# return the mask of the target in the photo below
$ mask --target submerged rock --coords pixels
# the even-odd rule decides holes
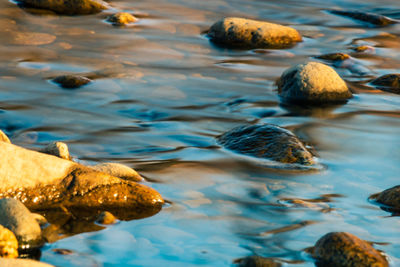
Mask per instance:
[[[324,64],[316,62],[310,62],[297,65],[285,71],[277,81],[278,91],[280,96],[284,102],[289,103],[325,104],[331,104],[344,102],[353,97],[346,84],[336,72],[330,67]]]
[[[59,14],[66,15],[74,15],[93,14],[98,13],[109,8],[109,5],[105,2],[101,0],[18,0],[18,3],[22,4],[23,6],[49,10]]]
[[[8,41],[13,44],[16,45],[34,45],[32,46],[44,45],[53,43],[56,39],[56,36],[49,34],[45,33],[33,32],[15,31],[17,32],[10,32],[6,34],[9,35]]]
[[[116,26],[122,26],[131,23],[136,22],[138,19],[129,13],[125,12],[120,12],[113,14],[108,17],[107,18],[106,20]]]
[[[125,165],[117,163],[103,163],[92,166],[91,167],[91,168],[101,172],[103,172],[113,176],[127,180],[138,182],[144,181],[143,177],[142,177],[133,169]]]
[[[14,234],[8,229],[0,225],[0,258],[17,258],[18,256],[18,242]]]
[[[296,163],[304,165],[310,165],[315,163],[312,154],[294,134],[288,130],[272,124],[265,124],[263,125],[239,126],[225,133],[217,138],[218,142],[225,148],[245,155],[272,160],[283,163]]]
[[[92,82],[92,80],[86,77],[81,76],[77,75],[62,75],[57,77],[52,80],[55,84],[56,83],[63,88],[72,89],[78,88]]]
[[[329,10],[329,12],[333,14],[347,17],[364,22],[377,26],[385,26],[397,23],[399,22],[397,21],[389,18],[385,16],[380,15],[371,13],[356,11],[351,11],[333,10]]]
[[[153,211],[159,211],[164,202],[160,194],[150,187],[131,181],[127,181],[76,163],[53,156],[38,152],[25,149],[8,143],[0,142],[0,188],[0,197],[12,197],[20,200],[29,208],[35,210],[42,210],[62,207],[90,211],[97,211],[108,210],[113,212],[122,209],[140,213],[154,213]]]
[[[4,259],[0,258],[0,266],[5,267],[54,267],[54,266],[49,264],[33,260],[27,259]]]
[[[106,211],[100,213],[96,221],[98,223],[108,225],[116,223],[117,221],[116,217],[111,213]]]
[[[372,84],[376,86],[381,90],[397,94],[400,94],[400,74],[388,74],[379,77],[371,81],[371,85]]]
[[[41,152],[59,157],[63,159],[70,160],[71,158],[69,152],[68,145],[62,142],[53,142],[49,144],[45,147],[45,148],[41,150]]]
[[[373,195],[369,198],[376,200],[379,203],[385,205],[384,209],[392,212],[398,214],[400,211],[400,185],[390,188],[385,190],[379,193]]]
[[[295,29],[277,24],[241,18],[229,17],[221,20],[212,25],[208,33],[211,41],[217,44],[225,47],[253,49],[258,48],[286,48],[294,45],[298,42],[302,42],[302,37]]]
[[[327,60],[335,61],[340,60],[345,60],[350,58],[351,57],[347,54],[343,53],[329,53],[331,54],[326,54],[318,56],[315,57],[317,58]]]
[[[380,267],[385,267],[389,266],[387,261],[384,256],[382,256],[380,252],[373,248],[370,243],[360,239],[354,235],[346,232],[332,232],[327,234],[318,240],[314,248],[311,249],[312,256],[315,258],[317,266],[332,267],[340,266],[345,267],[361,266]]]
[[[44,244],[44,240],[42,239],[41,230],[38,220],[39,215],[31,213],[21,202],[15,199],[9,198],[0,199],[0,224],[9,229],[14,233],[18,241],[19,248],[26,249],[34,247],[39,247]]]
[[[282,266],[281,263],[279,263],[275,261],[272,259],[259,256],[249,256],[244,258],[236,260],[235,261],[234,263],[238,264],[239,267],[278,267]]]

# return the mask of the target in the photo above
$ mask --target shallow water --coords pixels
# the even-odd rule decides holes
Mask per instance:
[[[373,28],[352,20],[326,13],[324,8],[339,8],[380,13],[400,20],[400,7],[397,1],[342,1],[338,0],[278,1],[196,1],[192,0],[136,1],[119,0],[110,2],[115,9],[95,15],[73,17],[31,14],[6,1],[0,2],[0,127],[14,143],[25,147],[38,148],[51,141],[58,140],[68,143],[72,156],[84,163],[111,161],[127,164],[151,180],[150,184],[171,202],[157,215],[142,220],[124,221],[100,231],[76,235],[45,246],[42,250],[42,261],[61,266],[232,266],[235,259],[253,254],[279,259],[287,266],[314,266],[313,261],[302,251],[330,231],[348,231],[364,239],[380,243],[376,247],[386,252],[392,266],[400,266],[400,221],[368,200],[369,195],[399,184],[400,156],[400,96],[375,89],[366,83],[371,77],[398,72],[400,65],[400,25],[381,28]],[[354,56],[354,65],[335,67],[339,74],[348,82],[356,96],[346,104],[330,109],[288,110],[280,106],[274,82],[286,68],[325,53],[346,52]],[[273,123],[290,129],[308,144],[313,145],[325,169],[317,172],[283,171],[266,167],[258,161],[240,157],[218,146],[214,137],[236,126],[255,123]],[[227,50],[214,47],[203,34],[212,23],[225,16],[239,16],[270,21],[295,27],[306,38],[290,50]],[[52,77],[68,73],[90,74],[96,81],[75,91],[62,89],[49,81]],[[131,12],[141,19],[138,23],[125,27],[115,27],[105,22],[105,18],[116,9]],[[32,33],[27,41],[38,45],[17,44],[10,32]],[[363,44],[375,46],[374,54],[352,52],[351,48]],[[307,207],[295,206],[289,199],[312,199],[314,205]],[[71,249],[73,254],[59,255],[53,249]]]

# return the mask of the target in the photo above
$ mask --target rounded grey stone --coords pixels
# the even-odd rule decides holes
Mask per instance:
[[[285,71],[277,81],[278,91],[283,102],[288,103],[300,103],[317,104],[338,103],[345,102],[353,96],[346,84],[336,72],[334,69],[324,64],[316,62],[309,62],[307,63],[299,64]]]
[[[15,235],[18,241],[19,248],[23,249],[27,249],[37,247],[43,245],[43,241],[41,233],[41,229],[38,221],[39,215],[32,213],[19,201],[15,199],[9,198],[0,199],[0,224],[12,231]]]

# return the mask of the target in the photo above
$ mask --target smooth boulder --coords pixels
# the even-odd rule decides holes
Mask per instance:
[[[303,40],[298,31],[293,28],[277,24],[266,22],[234,17],[228,17],[217,22],[212,25],[208,32],[208,36],[212,42],[223,47],[234,48],[254,49],[257,48],[285,48],[290,47]]]
[[[116,210],[117,214],[122,209],[129,209],[129,212],[153,213],[159,211],[164,201],[160,194],[148,186],[131,181],[124,180],[106,173],[95,170],[77,163],[50,155],[26,149],[0,141],[0,188],[0,197],[10,197],[18,199],[31,209],[40,210],[63,207],[89,211]]]
[[[388,267],[389,265],[385,257],[370,244],[370,243],[360,239],[355,235],[345,232],[332,232],[325,235],[318,240],[311,252],[316,261],[316,266],[333,267],[339,266],[346,267],[360,266],[371,267]]]
[[[39,247],[44,244],[44,240],[42,239],[41,230],[38,218],[40,218],[40,215],[34,214],[29,211],[21,202],[15,199],[9,198],[0,199],[0,224],[12,231],[15,235],[18,241],[18,244],[21,249],[26,249],[34,247]]]
[[[277,81],[279,95],[284,103],[307,104],[312,104],[316,105],[323,104],[330,104],[346,102],[352,95],[346,84],[336,72],[334,69],[324,64],[316,62],[309,62],[307,63],[299,64],[285,71]]]
[[[24,6],[29,7],[40,9],[44,9],[52,11],[58,14],[65,15],[76,15],[93,14],[101,12],[103,10],[109,9],[111,7],[107,3],[101,0],[18,0],[18,3]]]
[[[0,258],[17,258],[18,256],[18,242],[14,234],[8,229],[0,225]]]
[[[225,148],[241,154],[259,158],[267,159],[283,163],[295,163],[303,165],[311,165],[315,163],[312,154],[294,134],[288,130],[272,124],[239,126],[223,134],[217,138],[218,143],[222,145]]]

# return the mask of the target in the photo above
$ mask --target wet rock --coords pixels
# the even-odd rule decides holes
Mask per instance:
[[[240,126],[229,131],[218,137],[218,142],[227,149],[246,155],[261,158],[268,159],[283,163],[296,163],[304,165],[309,165],[314,164],[313,156],[299,139],[292,133],[290,131],[275,125],[269,124],[262,125]]]
[[[41,152],[59,157],[63,159],[69,160],[71,159],[68,148],[67,144],[66,144],[62,142],[53,142],[49,144],[45,147],[45,148],[41,150]]]
[[[8,229],[0,225],[0,258],[17,258],[18,256],[18,242],[14,234]]]
[[[347,267],[358,266],[385,267],[389,266],[387,261],[377,250],[373,248],[371,244],[349,233],[343,232],[332,232],[327,234],[318,240],[315,246],[311,251],[313,257],[315,258],[317,266],[331,267],[338,266]]]
[[[393,212],[397,214],[400,212],[400,186],[395,186],[393,187],[385,190],[379,193],[373,195],[369,198],[376,200],[379,203],[385,205],[384,209]]]
[[[212,25],[208,33],[211,41],[218,45],[226,47],[235,48],[255,49],[256,48],[286,48],[294,45],[298,42],[302,41],[302,37],[295,29],[277,24],[241,18],[229,17],[221,20]]]
[[[117,221],[116,217],[111,213],[106,211],[100,213],[96,221],[97,223],[102,224],[108,225],[113,224],[115,224]]]
[[[331,54],[326,54],[318,56],[315,57],[317,58],[327,60],[335,61],[338,60],[345,60],[350,58],[350,56],[344,53],[329,53]]]
[[[54,266],[49,264],[33,260],[27,259],[6,259],[0,258],[0,266],[5,267],[54,267]]]
[[[130,212],[144,213],[159,211],[164,202],[160,194],[150,187],[131,181],[127,181],[93,169],[77,163],[42,153],[25,149],[8,143],[0,142],[0,185],[0,197],[12,197],[20,200],[29,208],[35,210],[58,208],[62,206],[66,208],[94,211],[108,210],[112,212],[123,209],[126,214],[128,208]]]
[[[285,71],[277,81],[278,91],[281,98],[285,103],[314,104],[331,104],[344,102],[353,97],[346,84],[336,72],[330,67],[324,64],[315,62],[309,62],[307,63],[297,65]]]
[[[11,142],[8,137],[4,132],[0,130],[0,141],[2,142],[11,143]]]
[[[44,9],[52,11],[59,14],[66,15],[76,15],[93,14],[98,13],[111,7],[105,2],[101,0],[20,0],[17,2],[26,7],[30,7],[40,9]]]
[[[354,47],[353,49],[355,52],[362,53],[373,53],[375,52],[375,48],[371,46],[363,45],[359,45],[361,46]]]
[[[9,198],[0,199],[0,224],[9,229],[14,233],[18,241],[18,244],[21,249],[26,249],[34,247],[40,247],[44,242],[41,235],[41,229],[39,223],[37,219],[39,215],[35,215],[30,212],[21,202],[15,199]]]
[[[138,182],[144,181],[143,177],[142,177],[133,169],[129,167],[122,164],[116,163],[102,163],[94,166],[91,166],[91,168],[101,172],[107,173],[107,174],[127,180]]]
[[[72,89],[78,88],[92,82],[90,79],[82,76],[74,75],[63,75],[57,77],[52,80],[55,84],[56,83],[63,88]]]
[[[125,12],[118,12],[118,13],[110,15],[106,20],[116,26],[122,26],[131,23],[136,22],[138,19],[129,13]]]
[[[257,256],[250,256],[241,259],[235,260],[234,264],[235,263],[238,264],[239,267],[278,267],[282,266],[281,263],[279,263],[273,260],[273,259]]]
[[[381,90],[397,94],[400,94],[400,74],[388,74],[377,78],[371,81],[371,85],[372,84],[376,86]]]
[[[398,21],[388,18],[388,17],[376,14],[363,12],[355,11],[351,11],[333,10],[329,10],[329,12],[333,14],[351,18],[357,20],[371,24],[375,26],[385,26],[393,24],[398,23]]]

